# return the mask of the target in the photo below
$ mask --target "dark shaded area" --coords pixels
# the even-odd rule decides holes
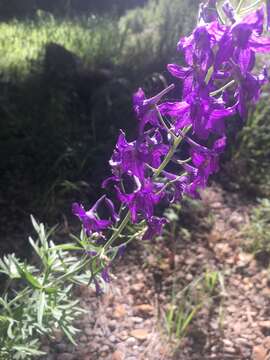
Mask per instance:
[[[88,207],[104,190],[100,188],[102,180],[111,174],[108,163],[121,127],[130,139],[134,138],[137,124],[132,108],[132,93],[141,83],[149,93],[160,90],[163,86],[161,80],[152,75],[147,78],[143,73],[139,79],[127,69],[118,69],[109,66],[93,70],[86,67],[79,57],[58,44],[50,43],[45,50],[45,55],[42,61],[33,65],[31,76],[21,82],[0,81],[0,150],[1,154],[0,163],[0,205],[1,249],[4,253],[22,248],[21,243],[27,240],[21,234],[31,231],[29,213],[50,224],[63,223],[63,219],[72,218],[71,205],[73,201],[81,201]],[[10,234],[19,234],[17,241],[10,241]],[[160,68],[160,64],[156,64],[156,69]],[[28,223],[29,229],[25,228]]]

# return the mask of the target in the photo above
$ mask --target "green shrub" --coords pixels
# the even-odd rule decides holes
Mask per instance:
[[[257,206],[253,207],[250,217],[250,221],[244,230],[244,234],[245,238],[244,246],[250,251],[254,253],[259,253],[263,251],[270,252],[270,199],[260,199]]]
[[[254,110],[252,110],[247,121],[237,137],[236,142],[234,145],[232,160],[232,166],[229,167],[233,169],[233,180],[238,183],[241,188],[248,192],[258,196],[270,196],[270,150],[269,146],[270,142],[270,110],[269,93],[267,90],[263,95],[261,100]]]

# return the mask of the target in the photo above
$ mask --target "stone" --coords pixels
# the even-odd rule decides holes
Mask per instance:
[[[130,319],[133,323],[140,324],[143,322],[143,319],[140,317],[133,316],[135,317],[131,317]]]
[[[263,346],[259,345],[260,346],[255,346],[253,349],[253,360],[267,360],[267,351]]]
[[[137,329],[132,331],[131,330],[130,335],[133,337],[139,340],[143,340],[147,339],[147,338],[149,334],[149,332],[147,330],[143,329]]]
[[[126,344],[131,347],[138,344],[137,343],[137,342],[135,338],[134,337],[130,337],[126,340]]]
[[[109,329],[112,331],[114,331],[116,329],[117,325],[117,321],[115,320],[111,320],[108,324]]]
[[[87,342],[87,336],[83,335],[81,337],[80,335],[79,342],[79,343],[83,343]]]
[[[143,304],[135,306],[134,311],[136,315],[149,316],[151,316],[152,315],[154,311],[154,307],[152,305],[148,304]]]
[[[125,354],[122,352],[118,350],[116,350],[112,355],[111,360],[124,360],[125,358]]]
[[[112,343],[115,343],[116,341],[116,337],[113,335],[111,335],[108,340]]]
[[[259,323],[260,327],[265,328],[270,328],[270,320],[265,320],[267,321],[260,321]]]
[[[145,287],[144,283],[142,282],[138,282],[140,283],[133,284],[130,289],[131,292],[136,293],[143,291],[143,290]]]
[[[124,306],[125,305],[119,304],[121,305],[117,305],[113,313],[113,317],[118,319],[124,317],[126,314],[126,310]]]

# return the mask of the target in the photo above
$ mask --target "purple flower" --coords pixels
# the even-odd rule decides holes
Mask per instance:
[[[143,240],[151,240],[156,236],[161,234],[163,226],[167,223],[167,220],[164,218],[160,218],[153,216],[147,221],[147,223],[148,227],[143,237]]]
[[[120,133],[116,146],[116,148],[110,161],[110,166],[111,164],[113,174],[118,177],[125,173],[132,176],[133,175],[140,179],[144,178],[145,169],[147,164],[154,168],[159,167],[162,157],[167,154],[169,150],[169,146],[164,144],[160,132],[157,130],[151,133],[147,132],[137,140],[129,143],[127,141],[123,132]]]
[[[205,86],[205,79],[211,66],[214,64],[214,52],[213,50],[220,36],[217,31],[213,31],[213,24],[205,24],[197,27],[189,37],[181,38],[178,44],[178,50],[184,53],[185,60],[188,65],[184,67],[173,64],[168,64],[168,71],[174,76],[183,80],[184,80],[183,89],[183,96],[184,98],[192,91],[198,87]],[[208,82],[208,86],[210,86],[209,81]]]
[[[161,99],[165,95],[174,88],[174,84],[172,84],[166,88],[154,97],[147,99],[144,92],[142,88],[138,88],[140,89],[133,95],[133,106],[136,114],[139,120],[139,133],[142,134],[146,124],[149,123],[155,127],[160,127],[158,116],[155,107]]]
[[[270,39],[261,36],[263,29],[264,17],[263,8],[247,16],[242,20],[236,23],[231,27],[223,27],[223,35],[219,42],[219,48],[216,55],[215,62],[215,70],[220,69],[223,64],[232,60],[235,64],[239,64],[240,69],[244,73],[248,71],[251,71],[255,63],[255,52],[266,53],[270,51]]]
[[[199,190],[204,188],[206,187],[206,183],[205,178],[199,175],[194,179],[194,180],[185,187],[184,194],[191,197],[196,199],[199,198],[200,198]]]
[[[108,266],[106,267],[102,270],[101,275],[102,279],[107,283],[111,282],[110,281],[109,271],[109,267]]]
[[[138,179],[135,178],[138,186],[136,190],[132,193],[126,194],[121,191],[117,185],[116,187],[119,199],[122,203],[126,204],[130,211],[131,215],[131,219],[134,224],[138,221],[138,216],[139,214],[143,216],[143,218],[149,219],[153,216],[154,212],[154,206],[161,200],[165,193],[158,192],[158,187],[156,184],[152,183],[150,179],[145,179],[142,184]]]
[[[247,109],[248,103],[252,102],[254,103],[258,101],[261,90],[263,84],[265,84],[268,79],[268,75],[266,69],[259,75],[253,75],[248,72],[243,76],[238,68],[236,66],[234,70],[237,81],[238,79],[237,87],[235,93],[235,97],[239,100],[237,105],[238,111],[242,118],[246,118],[248,110]]]
[[[208,178],[211,174],[216,173],[219,169],[219,154],[223,152],[225,148],[226,144],[226,138],[225,136],[215,141],[215,142],[212,149],[207,152],[205,150],[201,151],[197,148],[193,148],[191,149],[191,153],[192,161],[194,165],[198,170],[198,176],[204,178],[206,183]]]
[[[222,8],[225,14],[232,23],[235,23],[236,21],[235,16],[235,12],[234,8],[229,0],[228,0],[223,4]]]
[[[207,26],[203,25],[196,28],[190,36],[181,38],[178,43],[178,50],[184,53],[187,64],[192,67],[200,64],[202,70],[207,71],[213,62],[213,54],[212,47],[213,43],[212,42],[213,38],[211,36],[208,31]]]
[[[224,118],[235,113],[235,107],[225,108],[225,105],[222,99],[216,99],[208,95],[206,91],[199,92],[194,90],[186,99],[186,101],[181,102],[169,103],[169,102],[159,105],[160,112],[164,115],[170,116],[173,121],[174,129],[177,134],[179,130],[182,130],[185,126],[192,125],[193,127],[193,131],[200,139],[206,139],[210,133],[214,133],[218,135],[223,135],[224,131],[225,131]]]
[[[117,177],[119,177],[123,174],[126,173],[130,175],[134,175],[140,178],[144,178],[145,165],[136,148],[136,141],[129,143],[126,139],[125,134],[122,130],[119,136],[117,143],[111,159],[109,163],[112,169],[113,174]]]
[[[116,254],[120,257],[124,257],[123,256],[126,250],[127,246],[124,244],[123,244],[119,246],[118,249],[118,254]]]
[[[205,4],[200,4],[199,17],[199,22],[209,23],[218,19],[218,14],[216,8],[216,6],[217,0],[207,0],[209,1]]]
[[[96,291],[96,295],[98,296],[101,295],[102,291],[100,286],[97,280],[96,279],[95,277],[94,279],[93,279]]]
[[[191,171],[188,171],[189,175],[185,175],[179,176],[169,172],[165,171],[162,172],[166,180],[171,182],[170,186],[166,188],[168,188],[169,192],[168,196],[170,203],[173,203],[182,199],[183,194],[187,185],[191,180],[194,174],[193,169],[188,169]],[[195,171],[196,173],[196,169],[194,169]]]
[[[80,219],[87,234],[91,235],[91,234],[96,232],[98,233],[106,229],[112,225],[113,221],[109,220],[99,219],[97,214],[97,210],[102,201],[105,200],[105,203],[108,207],[112,218],[115,222],[118,218],[118,217],[114,209],[113,203],[103,195],[93,206],[89,211],[85,211],[83,206],[75,202],[72,206],[72,210],[73,214],[77,216]]]

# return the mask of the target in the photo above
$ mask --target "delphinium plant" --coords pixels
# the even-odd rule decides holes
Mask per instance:
[[[168,71],[183,85],[181,98],[171,101],[167,99],[174,87],[173,83],[153,97],[147,98],[142,88],[134,94],[133,102],[138,121],[138,133],[135,141],[127,141],[125,133],[121,131],[110,162],[112,176],[105,180],[101,186],[113,196],[103,195],[88,211],[79,203],[73,204],[73,213],[82,221],[82,232],[72,243],[56,245],[48,239],[43,226],[33,221],[40,238],[37,242],[29,240],[39,258],[38,266],[31,266],[23,263],[14,256],[5,257],[0,264],[0,271],[9,277],[7,289],[12,281],[19,282],[15,290],[5,291],[0,301],[1,321],[0,356],[4,359],[17,359],[37,354],[37,340],[42,333],[52,335],[55,328],[60,327],[72,341],[76,330],[71,326],[74,315],[80,311],[72,299],[70,293],[72,286],[77,283],[95,287],[97,292],[101,292],[104,284],[109,281],[109,273],[112,262],[117,255],[122,255],[128,243],[134,239],[150,240],[161,233],[167,219],[156,214],[160,203],[172,204],[180,201],[184,196],[199,197],[199,191],[207,185],[208,177],[219,170],[219,156],[226,148],[226,120],[237,112],[242,119],[246,118],[249,104],[258,100],[262,86],[268,80],[266,69],[256,74],[254,68],[257,53],[270,52],[270,39],[262,34],[270,25],[270,1],[256,1],[252,4],[242,0],[235,6],[228,1],[220,3],[216,0],[210,0],[200,6],[198,23],[191,35],[180,39],[177,48],[185,60],[186,65],[168,64]],[[183,147],[189,155],[183,158]],[[265,8],[267,13],[267,21],[265,22]]]

